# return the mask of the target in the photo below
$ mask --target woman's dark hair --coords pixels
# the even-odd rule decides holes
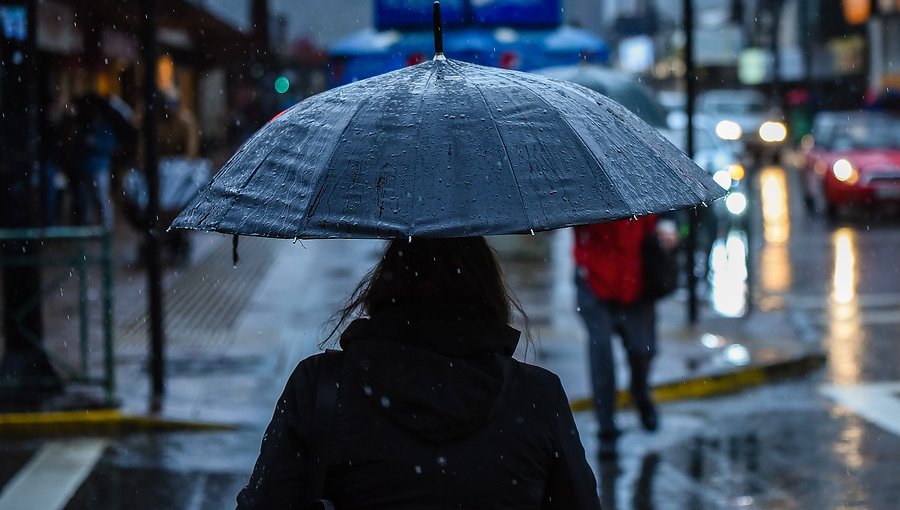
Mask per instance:
[[[527,318],[521,306],[504,285],[501,270],[493,251],[482,236],[462,238],[392,240],[378,264],[364,277],[350,297],[346,306],[337,312],[333,318],[334,328],[323,343],[327,343],[341,326],[356,316],[372,316],[389,307],[402,306],[457,312],[464,315],[484,319],[496,320],[507,324],[511,323],[513,309],[520,313],[527,326]]]

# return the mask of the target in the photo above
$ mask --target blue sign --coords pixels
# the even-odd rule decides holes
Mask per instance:
[[[470,0],[474,21],[478,24],[498,26],[512,26],[516,27],[533,26],[551,27],[560,25],[562,21],[561,0]]]
[[[431,28],[433,24],[433,0],[376,0],[375,7],[375,23],[378,30],[413,28]],[[444,26],[462,25],[467,19],[466,6],[467,0],[442,0],[441,9],[442,22]]]
[[[535,27],[558,27],[562,22],[561,0],[441,0],[441,9],[443,25],[449,27],[464,25],[485,26]],[[433,22],[433,0],[376,0],[375,7],[376,26],[379,30],[400,29],[431,29]]]
[[[2,6],[0,9],[0,24],[2,24],[2,31],[5,38],[9,40],[20,41],[25,41],[27,38],[27,11],[25,6]]]

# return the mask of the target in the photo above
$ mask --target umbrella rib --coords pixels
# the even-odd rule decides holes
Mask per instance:
[[[416,139],[418,142],[422,126],[422,114],[425,104],[425,97],[429,85],[430,85],[437,70],[438,65],[433,65],[428,78],[423,88],[423,93],[420,102],[416,117],[418,121],[418,125],[416,131]],[[411,214],[409,219],[408,226],[409,229],[407,233],[409,236],[416,227],[412,224],[416,215]],[[407,210],[410,211],[413,209],[408,207]],[[419,175],[418,171],[415,175]],[[414,196],[412,200],[416,200]],[[453,61],[447,61],[448,63]]]
[[[481,90],[476,85],[475,87],[483,101],[497,133],[498,138],[506,156],[507,162],[507,166],[515,183],[517,192],[519,197],[523,213],[525,215],[526,223],[531,230],[534,227],[529,216],[522,193],[518,178],[512,165],[512,161],[506,144],[500,131],[490,106]]]
[[[240,194],[249,184],[253,178],[258,172],[269,156],[277,148],[273,145],[259,161],[240,187],[234,191],[229,202],[228,208],[218,219],[216,223],[216,229],[220,228],[222,221],[226,219],[234,207]],[[240,234],[241,226],[237,226],[232,233]]]
[[[604,166],[600,160],[594,153],[587,144],[579,131],[571,125],[564,115],[559,114],[559,118],[568,126],[578,139],[582,145],[595,161],[600,169],[605,171]],[[519,84],[537,97],[542,102],[555,111],[559,112],[559,110],[537,92],[527,85],[524,79]],[[615,186],[611,186],[611,188],[619,198],[621,202],[625,204],[630,209],[632,208],[630,203],[625,198],[622,194]]]

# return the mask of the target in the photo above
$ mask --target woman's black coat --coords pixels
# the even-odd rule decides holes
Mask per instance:
[[[338,510],[371,509],[600,509],[594,477],[589,467],[560,380],[551,372],[512,359],[520,333],[504,324],[444,314],[393,310],[351,323],[341,338],[343,357],[334,423],[334,445],[324,487],[324,497],[332,501]],[[290,378],[263,439],[260,454],[249,483],[238,496],[238,510],[303,508],[306,503],[308,460],[318,367],[324,355],[315,355],[300,362]]]

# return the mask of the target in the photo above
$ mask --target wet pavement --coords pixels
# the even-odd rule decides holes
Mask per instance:
[[[702,334],[717,327],[724,333],[742,332],[769,343],[751,353],[786,347],[778,339],[792,330],[791,348],[813,342],[830,356],[826,368],[801,380],[774,384],[711,399],[680,401],[661,405],[662,429],[653,435],[641,431],[633,412],[622,411],[620,425],[627,431],[620,442],[620,459],[613,464],[596,461],[595,423],[590,412],[576,413],[577,423],[600,484],[605,509],[680,509],[772,508],[894,509],[900,497],[900,436],[864,417],[867,404],[851,395],[839,404],[827,389],[867,387],[870,383],[900,380],[896,340],[900,322],[900,271],[893,256],[900,247],[900,220],[858,215],[832,227],[819,217],[805,214],[789,190],[791,174],[776,170],[760,173],[759,187],[768,191],[760,204],[752,245],[758,257],[753,319],[721,319],[713,306],[703,308],[704,327],[688,334],[683,326],[683,297],[677,296],[661,305],[663,342],[655,378],[722,368],[727,350]],[[170,416],[238,424],[234,431],[143,433],[103,438],[102,456],[82,455],[83,477],[67,481],[76,488],[59,508],[178,508],[199,509],[231,507],[254,462],[261,434],[284,380],[296,361],[317,350],[330,315],[378,255],[379,243],[362,241],[287,242],[242,239],[248,255],[266,253],[271,269],[242,288],[247,298],[224,319],[206,322],[193,336],[217,341],[212,346],[185,340],[169,346],[169,391],[164,412]],[[567,248],[562,240],[544,245],[527,238],[496,240],[500,248],[539,255],[546,249],[562,263],[549,266],[531,264],[529,257],[505,260],[508,276],[525,303],[540,339],[527,354],[532,360],[557,367],[573,399],[586,395],[583,336],[565,284],[544,289],[550,302],[530,298],[534,282],[565,280]],[[15,507],[5,500],[12,487],[29,489],[23,474],[47,448],[73,443],[71,439],[0,439],[0,510]],[[125,411],[146,412],[147,380],[140,340],[132,339],[134,347],[122,351],[117,369]],[[213,283],[259,267],[231,269],[227,242],[209,250],[227,261],[225,267],[209,268],[205,278]],[[212,292],[198,297],[200,304],[214,301]],[[770,190],[772,183],[782,183],[782,194]]]

